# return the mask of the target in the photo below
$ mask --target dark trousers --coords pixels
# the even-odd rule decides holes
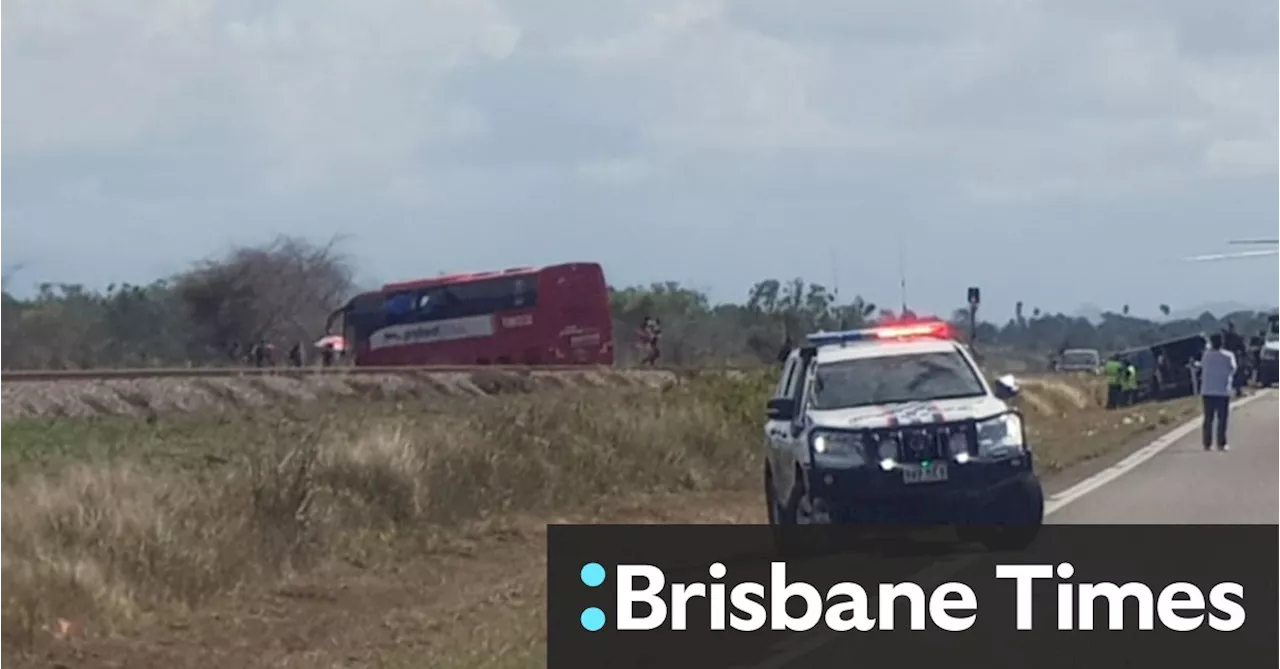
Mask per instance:
[[[1117,384],[1108,384],[1107,389],[1107,394],[1106,409],[1112,409],[1120,405],[1122,398],[1121,386]]]
[[[1216,432],[1217,446],[1221,447],[1227,445],[1227,438],[1230,396],[1212,396],[1206,395],[1202,396],[1204,412],[1204,419],[1202,431],[1202,444],[1206,449],[1213,445],[1214,429],[1216,420]]]

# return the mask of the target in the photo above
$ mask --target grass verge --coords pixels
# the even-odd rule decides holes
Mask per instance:
[[[165,415],[152,422],[108,417],[92,421],[17,421],[3,425],[3,629],[5,653],[58,649],[69,634],[145,636],[207,608],[227,613],[189,625],[207,651],[210,634],[258,610],[280,607],[293,614],[253,624],[274,631],[245,658],[275,647],[298,620],[331,621],[322,632],[313,621],[299,636],[324,639],[317,666],[326,666],[402,624],[427,637],[432,666],[481,666],[540,657],[540,522],[570,511],[575,519],[689,522],[711,519],[758,523],[761,409],[774,380],[768,373],[744,378],[705,377],[662,388],[571,389],[494,397],[412,397],[371,402],[313,402],[274,410]],[[1021,401],[1042,468],[1050,472],[1098,455],[1189,413],[1190,402],[1149,405],[1111,413],[1098,408],[1098,389],[1085,380],[1029,381]],[[308,576],[337,604],[304,613],[304,600],[329,601],[291,591],[263,603],[264,592]],[[495,626],[467,627],[494,612],[477,615],[477,599],[532,613]],[[446,594],[462,582],[475,583],[451,610]],[[520,539],[507,541],[515,517],[529,520]],[[405,648],[403,635],[382,638],[386,653]],[[134,658],[141,646],[113,647],[122,657]],[[432,602],[431,622],[424,622],[424,599]],[[473,556],[455,565],[449,556],[459,552]],[[180,666],[176,655],[153,666]]]
[[[3,438],[6,484],[3,490],[3,624],[5,647],[31,647],[59,618],[83,622],[104,633],[146,623],[150,612],[191,609],[213,595],[283,574],[301,571],[328,557],[361,562],[412,534],[420,548],[442,530],[515,512],[531,513],[581,507],[599,499],[646,492],[703,491],[741,487],[759,470],[757,418],[770,378],[733,379],[710,377],[659,390],[569,390],[557,394],[333,404],[312,403],[287,412],[173,416],[150,423],[112,419],[91,424],[63,421],[5,423]]]

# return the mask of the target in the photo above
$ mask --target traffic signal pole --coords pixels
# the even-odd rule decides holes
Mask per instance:
[[[980,291],[978,287],[969,287],[967,296],[969,308],[969,345],[972,349],[976,342],[976,315],[980,301]]]

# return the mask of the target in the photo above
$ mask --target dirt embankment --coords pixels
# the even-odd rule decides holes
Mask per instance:
[[[550,392],[568,389],[590,389],[665,388],[680,382],[685,376],[665,370],[595,370],[579,372],[520,372],[496,371],[310,376],[176,377],[92,380],[20,381],[3,385],[3,420],[127,416],[146,418],[164,413],[264,407],[338,398],[394,399],[399,398],[458,398]],[[1024,409],[1036,414],[1053,415],[1098,406],[1103,397],[1100,383],[1092,377],[1035,375],[1022,378]]]
[[[665,370],[619,370],[571,372],[540,372],[518,373],[488,370],[473,372],[434,372],[430,373],[290,376],[286,374],[265,376],[183,377],[87,380],[27,381],[7,382],[3,387],[3,421],[28,418],[86,418],[102,416],[130,416],[145,417],[163,413],[263,407],[345,397],[374,399],[430,397],[459,398],[506,394],[525,394],[576,388],[662,388],[678,382],[681,376]]]

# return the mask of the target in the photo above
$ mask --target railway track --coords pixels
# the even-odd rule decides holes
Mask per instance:
[[[700,373],[748,372],[764,368],[759,366],[689,367],[617,367],[570,365],[554,366],[443,365],[439,366],[356,367],[350,366],[322,367],[272,367],[268,368],[244,367],[100,369],[80,370],[7,370],[0,373],[0,382],[6,383],[40,381],[51,381],[176,378],[294,377],[337,376],[411,375],[473,373],[485,371],[525,374],[588,373],[594,372],[615,373],[619,372],[649,374],[661,373],[685,376]]]

